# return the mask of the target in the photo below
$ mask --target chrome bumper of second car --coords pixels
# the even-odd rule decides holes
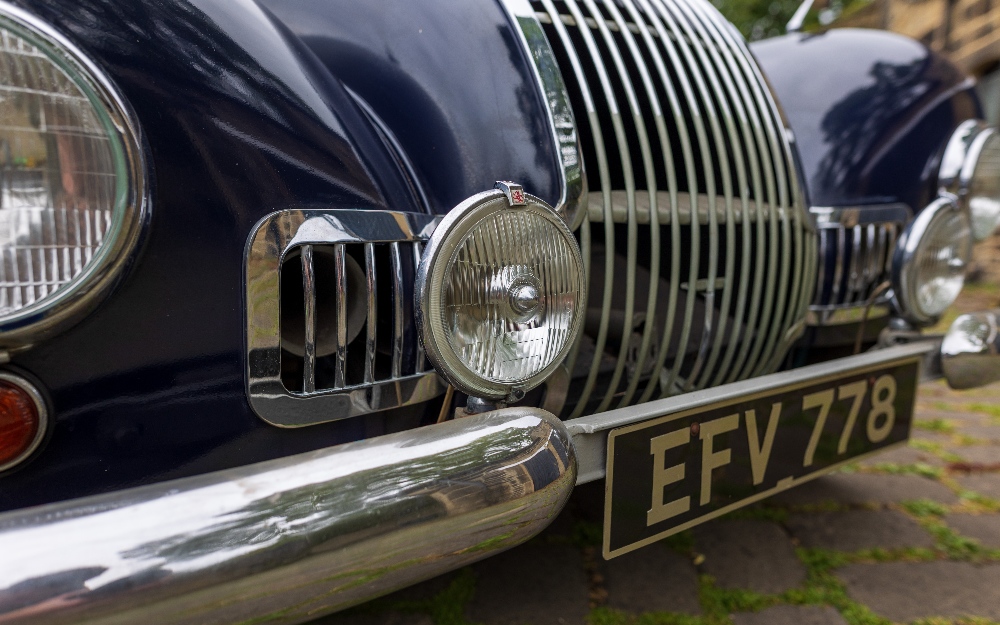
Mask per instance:
[[[147,623],[196,624],[276,621],[291,623],[307,621],[486,557],[529,539],[548,524],[563,507],[576,481],[576,457],[566,428],[550,414],[537,409],[513,408],[226,471],[0,515],[0,623]]]
[[[1000,381],[1000,308],[986,311],[960,315],[953,323],[942,341],[941,352],[941,365],[944,376],[951,387],[957,389],[969,389]]]

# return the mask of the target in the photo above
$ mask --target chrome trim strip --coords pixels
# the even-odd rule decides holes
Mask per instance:
[[[303,285],[304,309],[304,347],[303,370],[303,392],[315,392],[316,326],[316,295],[313,250],[313,245],[302,245],[300,256]],[[343,312],[339,318],[343,319]]]
[[[838,207],[810,206],[809,211],[815,219],[817,228],[831,228],[852,227],[856,225],[862,225],[893,222],[903,224],[908,223],[913,214],[912,210],[908,205],[900,203],[892,203],[888,204],[861,205]]]
[[[428,215],[375,210],[279,210],[261,219],[250,233],[245,254],[245,323],[247,352],[246,367],[247,394],[253,411],[268,423],[283,427],[297,427],[360,415],[428,400],[443,392],[444,385],[434,371],[430,371],[378,380],[373,384],[359,384],[336,389],[322,389],[312,393],[290,392],[281,381],[280,314],[280,268],[287,255],[293,248],[304,245],[368,244],[389,244],[427,240],[441,218]],[[402,276],[394,281],[399,286]]]
[[[841,372],[868,366],[874,366],[927,354],[935,350],[937,343],[920,343],[888,348],[777,373],[769,374],[720,386],[570,420],[564,423],[572,438],[579,465],[577,484],[583,484],[605,477],[608,430],[683,411],[711,405],[727,397],[758,394],[772,389],[837,375]]]
[[[548,525],[565,504],[576,481],[577,462],[568,431],[554,416],[539,409],[512,408],[243,467],[0,515],[0,621],[9,624],[159,623],[170,624],[257,622],[279,617],[284,622],[304,622],[482,559],[526,541]]]
[[[100,123],[110,140],[122,153],[128,179],[126,192],[112,209],[112,222],[107,235],[113,241],[97,250],[97,259],[87,258],[88,267],[75,278],[48,296],[5,317],[0,322],[0,348],[29,347],[42,335],[50,335],[78,321],[95,307],[121,278],[125,267],[132,259],[150,219],[151,203],[146,157],[143,147],[143,132],[135,113],[116,85],[98,65],[69,39],[45,21],[28,12],[5,1],[0,1],[0,25],[39,48],[56,64],[69,74],[73,83],[88,99],[95,108],[100,107],[107,117],[107,123]]]
[[[501,4],[518,27],[517,31],[525,53],[532,62],[531,66],[541,94],[544,98],[554,145],[561,160],[561,195],[555,208],[563,216],[571,230],[576,230],[585,217],[588,194],[586,176],[582,160],[582,151],[576,124],[563,78],[550,45],[543,31],[538,17],[527,0],[501,0]]]

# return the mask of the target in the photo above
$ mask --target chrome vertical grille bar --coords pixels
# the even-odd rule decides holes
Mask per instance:
[[[346,386],[347,336],[348,332],[347,323],[347,282],[345,262],[345,245],[337,244],[334,249],[336,284],[337,328],[337,336],[336,359],[334,388],[342,388]]]
[[[711,152],[702,112],[702,105],[694,93],[691,83],[695,82],[701,92],[704,88],[684,38],[670,36],[667,31],[677,32],[677,27],[670,13],[666,11],[661,0],[651,0],[653,10],[648,14],[661,36],[660,40],[677,74],[687,108],[691,113],[705,180],[705,190],[709,200],[709,214],[715,215],[715,184]],[[660,398],[675,393],[675,388],[685,359],[684,355],[690,336],[696,298],[694,292],[698,279],[698,267],[696,262],[689,262],[688,283],[691,287],[685,295],[685,310],[679,342],[680,348],[667,375],[660,381]],[[690,233],[690,256],[694,259],[700,258],[701,218],[700,211],[692,209]],[[697,206],[694,190],[692,192],[692,207]],[[681,62],[682,55],[686,62]],[[696,169],[692,166],[689,171]]]
[[[776,105],[746,45],[711,5],[701,0],[530,0],[569,88],[568,98],[579,120],[588,119],[581,137],[584,157],[599,163],[601,202],[595,198],[578,233],[586,255],[605,253],[604,275],[595,263],[587,266],[605,282],[603,303],[597,304],[600,279],[588,278],[593,293],[586,333],[569,358],[579,381],[571,416],[610,406],[612,397],[618,406],[671,394],[773,370],[803,326],[810,295],[815,288],[816,236],[805,220],[789,145]],[[660,234],[659,261],[634,249],[648,224],[651,249]],[[611,221],[621,250],[590,240],[593,223],[603,222],[606,243],[612,240]],[[582,344],[594,349],[589,371],[581,365]],[[602,143],[613,134],[622,166]],[[621,336],[609,333],[607,324],[623,324]],[[646,315],[640,343],[637,333],[643,307]],[[599,403],[590,398],[598,387],[603,397]],[[864,281],[858,276],[851,285],[861,289]],[[634,271],[637,260],[648,273]],[[618,273],[612,290],[609,272]],[[591,179],[593,196],[599,190]]]
[[[390,247],[390,258],[392,270],[393,300],[393,310],[392,323],[393,329],[391,375],[395,378],[401,377],[404,329],[403,306],[402,298],[403,288],[403,271],[399,242],[391,242]]]
[[[614,228],[612,212],[610,174],[601,126],[592,94],[587,85],[587,78],[572,40],[551,0],[542,0],[543,5],[552,18],[554,27],[564,46],[584,102],[585,112],[592,135],[601,185],[604,212],[605,246],[604,285],[600,324],[595,344],[594,354],[580,398],[570,418],[574,418],[582,414],[593,392],[599,370],[599,365],[606,341],[611,305],[613,272],[614,266]]]
[[[622,407],[630,404],[646,365],[656,314],[659,283],[660,261],[660,229],[655,166],[646,134],[641,112],[635,105],[633,111],[636,127],[641,128],[640,137],[647,187],[650,198],[650,271],[644,328],[638,356],[634,365],[635,370],[618,405]],[[669,142],[660,102],[640,49],[625,20],[614,2],[604,1],[620,29],[643,84],[643,88],[650,106],[659,144],[669,173],[668,186],[672,208],[676,206],[676,182],[673,175]],[[637,24],[641,24],[641,33],[647,46],[651,44],[651,36],[643,21],[636,19],[636,11],[632,0],[624,0],[623,4]]]
[[[685,56],[708,119],[714,145],[710,145],[707,139],[702,147],[703,157],[714,154],[719,164],[723,190],[723,200],[726,205],[727,216],[732,216],[732,183],[722,129],[719,123],[719,113],[703,77],[707,77],[710,82],[717,80],[702,47],[695,44],[696,38],[691,24],[684,13],[683,3],[669,3],[663,0],[653,0],[663,9],[672,14],[675,33],[678,25],[683,36],[678,37],[678,42]],[[718,214],[716,209],[717,189],[714,178],[714,169],[711,163],[706,163],[705,170],[709,203],[709,246],[707,278],[705,283],[703,324],[696,359],[684,382],[684,391],[693,390],[696,379],[705,363],[708,354],[715,329],[714,315],[719,258]],[[687,295],[690,300],[697,299],[697,281],[691,281]],[[724,106],[724,100],[720,98],[719,104]],[[723,117],[728,112],[724,108]],[[691,230],[699,231],[697,226]]]
[[[663,368],[668,350],[666,346],[673,332],[680,286],[681,244],[681,228],[679,214],[677,184],[669,142],[665,137],[665,131],[658,126],[661,142],[668,141],[663,146],[670,196],[671,257],[667,311],[661,335],[661,346],[649,381],[640,398],[640,402],[648,401],[659,382],[658,374]],[[660,50],[644,20],[638,17],[635,5],[627,3],[630,13],[639,25],[659,78],[667,96],[675,127],[681,144],[682,160],[684,164],[692,207],[697,207],[698,188],[692,148],[686,122],[678,97],[669,76]],[[642,5],[642,9],[652,24],[657,36],[662,40],[666,38],[666,32],[662,24],[645,0],[636,0]],[[696,208],[692,213],[697,214]]]
[[[722,60],[729,50],[725,47],[712,46],[713,36],[710,32],[711,27],[704,18],[700,5],[690,4],[685,12],[690,22],[700,37],[711,61],[706,67],[715,71],[705,70],[712,88],[719,94],[719,101],[732,155],[750,154],[752,150],[746,116],[728,59]],[[707,385],[721,351],[726,321],[730,308],[735,267],[735,215],[733,208],[732,180],[728,165],[723,168],[726,209],[726,240],[724,286],[720,305],[718,328],[713,346],[700,380],[695,382],[695,386],[700,387]],[[745,164],[742,158],[733,158],[736,168],[741,211],[746,211],[748,204],[748,183]],[[742,134],[737,132],[734,111],[739,120]],[[749,219],[743,218],[743,230],[746,235]],[[729,102],[725,97],[728,93]]]
[[[638,231],[635,198],[635,177],[633,172],[629,146],[619,107],[616,102],[612,119],[621,160],[628,204],[626,289],[622,334],[616,365],[604,397],[597,408],[597,412],[606,411],[616,393],[627,361],[627,355],[635,317],[635,279],[637,260]],[[594,0],[583,0],[591,14],[597,21],[598,29],[610,54],[618,80],[624,91],[627,105],[633,116],[645,165],[651,172],[651,159],[645,127],[632,85],[617,45]],[[599,72],[605,97],[609,102],[616,99],[610,78],[605,71]],[[589,29],[585,29],[588,46],[596,61],[598,57],[596,43],[590,37]],[[652,178],[650,202],[655,206],[655,178]],[[573,6],[574,0],[568,0],[569,6]]]
[[[738,94],[729,89],[740,120],[746,153],[750,168],[753,190],[755,221],[758,230],[757,243],[758,262],[754,264],[756,268],[755,291],[759,291],[760,280],[763,276],[761,269],[762,262],[763,218],[761,207],[765,201],[761,176],[761,155],[766,154],[764,132],[745,78],[741,75],[738,63],[729,46],[720,46],[721,55],[725,58],[730,80],[736,87]],[[748,190],[745,185],[745,174],[740,172],[740,189],[743,215],[741,268],[736,307],[733,317],[733,325],[728,335],[730,341],[712,385],[720,385],[728,373],[739,344],[748,342],[733,340],[743,332],[743,318],[745,313],[750,279],[750,249],[753,245],[753,235],[749,218]],[[706,29],[714,32],[717,37],[724,38],[726,33],[720,31],[723,27],[707,13],[708,5],[692,4],[698,12]],[[746,327],[754,330],[754,324],[752,320]],[[736,161],[739,166],[742,161],[737,157]]]
[[[364,247],[365,251],[365,260],[367,295],[367,308],[364,381],[367,385],[375,380],[375,364],[377,344],[377,322],[378,318],[377,295],[377,281],[375,259],[375,245],[367,242]]]
[[[312,245],[303,245],[300,254],[301,269],[303,284],[304,304],[303,392],[315,392],[315,371],[316,349],[315,341],[316,329],[316,297],[315,280]]]

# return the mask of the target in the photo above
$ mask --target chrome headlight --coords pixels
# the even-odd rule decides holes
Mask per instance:
[[[940,184],[947,191],[957,196],[962,207],[969,209],[973,237],[977,242],[987,238],[1000,224],[1000,136],[997,131],[976,120],[969,120],[960,125],[953,134],[945,150],[939,175]]]
[[[544,380],[565,357],[582,326],[585,289],[582,257],[575,238],[553,208],[511,183],[498,183],[499,190],[478,194],[454,208],[436,228],[423,255],[417,274],[417,318],[425,351],[436,368],[455,387],[471,396],[496,400],[515,400]]]
[[[972,236],[968,214],[948,198],[937,200],[921,212],[900,237],[893,259],[893,289],[895,306],[909,320],[922,324],[931,322],[945,311],[955,300],[963,287],[966,269],[971,256]]]
[[[110,81],[69,41],[37,18],[8,4],[0,2],[0,345],[7,347],[29,344],[95,305],[95,298],[113,283],[136,242],[146,211],[143,165],[137,129],[124,102]]]
[[[973,150],[979,156],[968,166],[972,169],[967,175],[967,192],[966,199],[969,207],[973,237],[978,241],[985,240],[1000,224],[1000,136],[993,128],[979,135],[973,145]]]

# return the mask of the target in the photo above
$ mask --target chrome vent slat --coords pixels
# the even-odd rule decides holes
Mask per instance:
[[[418,340],[416,346],[415,354],[414,371],[418,374],[424,372],[425,368],[426,355],[424,351],[422,342]],[[412,245],[414,269],[418,268],[423,252],[423,244],[415,241]]]
[[[392,322],[393,331],[392,350],[391,374],[394,379],[402,376],[404,329],[403,299],[401,295],[403,291],[403,278],[402,257],[398,242],[391,242],[390,247],[390,258],[392,270],[393,297]]]
[[[568,412],[571,417],[739,379],[775,369],[803,325],[813,287],[815,235],[804,215],[785,132],[777,108],[746,46],[714,8],[702,0],[530,0],[551,48],[539,56],[557,60],[581,131],[582,156],[592,172],[590,200],[578,234],[587,261],[591,322],[566,362],[579,384]],[[603,142],[612,138],[620,154],[608,154]],[[595,229],[603,224],[603,247]]]
[[[367,300],[366,340],[365,347],[364,384],[372,384],[375,379],[375,364],[377,345],[377,327],[378,315],[377,280],[375,258],[375,245],[371,243],[365,243],[365,264]]]
[[[345,251],[343,244],[334,244],[336,302],[337,312],[337,321],[336,325],[337,339],[334,388],[339,390],[347,385],[347,337],[348,331],[347,324],[347,287]]]
[[[315,278],[312,245],[304,245],[301,250],[300,257],[303,285],[304,300],[303,304],[304,310],[304,335],[303,392],[315,392],[315,371],[316,297]]]

